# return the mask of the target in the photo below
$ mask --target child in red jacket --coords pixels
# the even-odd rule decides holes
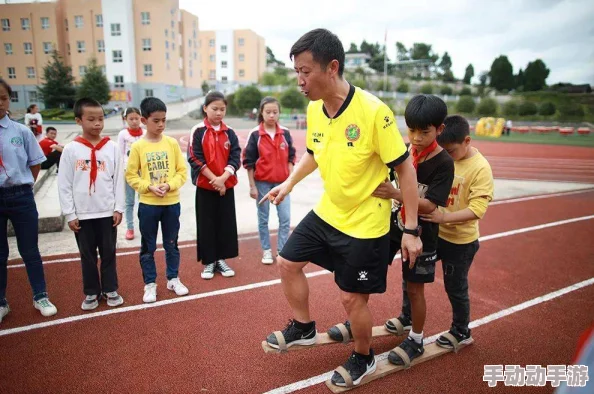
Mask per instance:
[[[222,93],[214,91],[207,95],[202,109],[204,120],[192,129],[188,155],[191,168],[192,181],[197,187],[196,193],[197,251],[197,261],[202,261],[204,268],[200,276],[204,279],[212,279],[216,271],[227,277],[231,277],[236,274],[228,265],[224,259],[238,257],[238,244],[234,194],[233,188],[237,183],[236,171],[240,168],[241,150],[237,136],[223,121],[226,111],[227,101]]]
[[[273,97],[265,97],[261,102],[258,117],[259,125],[250,132],[246,146],[243,152],[243,165],[248,171],[250,186],[250,196],[259,201],[273,188],[279,185],[287,179],[292,171],[295,163],[295,150],[289,130],[278,123],[280,112],[280,103]],[[272,264],[274,261],[270,243],[270,238],[268,225],[270,201],[266,201],[261,204],[257,204],[260,240],[263,251],[262,264]],[[290,200],[288,196],[276,207],[279,219],[279,227],[277,245],[277,254],[281,251],[289,236],[290,224]]]

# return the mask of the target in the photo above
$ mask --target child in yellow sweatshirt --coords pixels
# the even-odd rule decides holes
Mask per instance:
[[[162,134],[166,124],[166,106],[159,98],[147,97],[141,103],[141,121],[146,127],[146,135],[132,145],[126,172],[126,182],[140,194],[138,214],[141,237],[140,261],[145,285],[143,301],[147,303],[156,302],[157,275],[154,257],[159,224],[161,224],[166,263],[167,288],[180,296],[188,294],[188,289],[180,281],[178,275],[180,260],[180,253],[178,247],[178,236],[180,225],[180,203],[179,190],[184,184],[187,178],[187,170],[184,157],[177,141],[173,138]]]

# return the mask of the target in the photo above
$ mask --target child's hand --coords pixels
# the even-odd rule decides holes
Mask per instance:
[[[114,212],[113,217],[113,227],[117,227],[120,224],[122,220],[122,213],[118,212]]]
[[[165,194],[166,193],[157,186],[150,185],[152,186],[149,186],[148,190],[157,196],[162,198]]]
[[[250,197],[254,199],[257,199],[258,194],[258,190],[257,190],[256,186],[250,186]]]
[[[159,185],[158,184],[158,188],[162,191],[164,196],[169,190],[170,192],[170,185],[166,183],[164,183]]]
[[[213,187],[215,190],[220,191],[224,188],[225,188],[225,182],[222,177],[217,177],[210,181],[210,183]]]
[[[421,219],[428,222],[436,223],[441,224],[441,223],[445,223],[445,214],[437,208],[434,211],[428,214],[420,214]]]
[[[224,185],[219,191],[221,197],[225,195],[226,193],[227,188]]]
[[[378,198],[389,199],[397,199],[398,189],[397,189],[393,186],[391,182],[387,181],[385,181],[379,185],[374,191],[371,195]]]
[[[78,233],[78,232],[81,228],[79,224],[79,220],[77,219],[71,220],[73,221],[68,222],[69,227],[73,232]]]

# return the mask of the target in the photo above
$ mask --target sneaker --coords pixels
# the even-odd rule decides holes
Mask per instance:
[[[261,262],[264,264],[269,265],[274,263],[272,252],[270,249],[268,249],[263,251],[263,256]]]
[[[133,240],[135,237],[134,229],[128,229],[125,234],[126,241],[127,240]]]
[[[98,302],[98,296],[96,295],[87,295],[81,306],[82,311],[83,310],[92,310],[98,307],[99,303]]]
[[[372,349],[370,349],[370,355],[372,356],[372,360],[368,363],[366,358],[360,356],[353,351],[349,358],[343,366],[350,375],[354,385],[358,385],[364,377],[373,373],[376,371],[376,364],[374,354]],[[346,384],[343,377],[338,372],[334,372],[331,381],[335,386],[346,387]]]
[[[402,314],[396,319],[399,320],[402,325],[404,329],[404,331],[410,331],[412,328],[412,324],[411,319]],[[393,334],[399,335],[398,334],[398,330],[396,326],[391,322],[393,321],[387,320],[389,321],[386,321],[384,327],[385,325],[386,330]]]
[[[157,298],[157,284],[155,283],[149,283],[144,286],[144,291],[143,302],[147,303],[151,303],[156,302]]]
[[[0,323],[1,323],[4,317],[10,312],[10,308],[8,304],[1,306],[0,307]]]
[[[167,281],[167,289],[168,289],[175,292],[178,296],[183,296],[188,294],[189,292],[188,288],[184,285],[182,283],[179,279],[180,278],[173,278]]]
[[[474,341],[471,335],[471,331],[469,328],[466,333],[461,331],[456,328],[458,327],[452,326],[449,332],[458,341],[459,345],[463,345],[472,344]],[[453,349],[453,346],[449,339],[445,338],[443,335],[438,338],[436,342],[438,346],[449,349]]]
[[[218,264],[216,263],[209,263],[211,264],[204,265],[203,272],[202,270],[201,276],[203,279],[207,279],[208,280],[213,278],[214,277],[215,267]]]
[[[343,342],[343,337],[342,333],[338,327],[334,326],[327,331],[328,336],[334,341]],[[352,337],[352,333],[351,328],[350,321],[346,320],[344,324],[350,336],[351,339]]]
[[[114,292],[103,293],[103,297],[107,299],[107,305],[111,307],[115,307],[123,304],[124,302],[123,298],[116,292],[118,291],[112,291]]]
[[[315,344],[317,340],[317,332],[315,326],[315,322],[313,322],[313,327],[310,331],[306,332],[296,327],[295,320],[290,320],[286,327],[281,331],[284,337],[287,348],[296,345],[302,345],[306,346]],[[269,346],[279,350],[278,340],[274,334],[270,334],[266,340]]]
[[[409,335],[398,347],[404,350],[407,354],[411,362],[416,358],[424,354],[423,341],[419,344],[413,339]],[[401,366],[405,365],[404,361],[397,353],[392,350],[389,354],[388,357],[389,362],[395,365],[399,365]]]
[[[57,308],[51,303],[47,297],[46,297],[34,302],[34,307],[45,317],[54,316],[57,312]]]
[[[229,267],[225,261],[226,260],[218,260],[216,264],[216,270],[222,274],[222,276],[227,277],[232,277],[235,275],[235,271]]]

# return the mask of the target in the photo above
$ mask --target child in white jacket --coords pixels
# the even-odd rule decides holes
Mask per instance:
[[[95,309],[101,296],[106,297],[108,306],[117,306],[123,304],[124,300],[117,292],[118,286],[116,263],[116,249],[117,227],[121,222],[124,209],[124,179],[117,145],[107,137],[101,137],[104,123],[104,113],[100,104],[92,99],[82,98],[75,103],[74,112],[77,124],[82,126],[82,134],[64,147],[60,162],[60,171],[58,177],[60,204],[69,226],[75,235],[81,258],[84,293],[86,297],[81,306],[83,310]],[[97,267],[97,250],[101,258],[101,276]]]

